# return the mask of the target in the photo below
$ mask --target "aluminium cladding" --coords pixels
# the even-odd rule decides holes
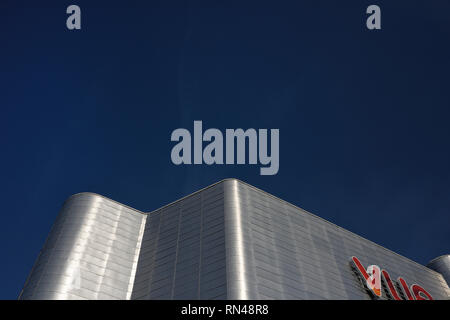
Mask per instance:
[[[387,269],[393,278],[401,276],[409,283],[419,283],[436,299],[449,299],[450,290],[442,275],[447,270],[432,270],[261,190],[235,179],[225,179],[149,213],[145,213],[93,193],[76,194],[65,202],[58,216],[18,299],[370,299],[369,295],[351,269],[350,258],[357,255],[364,265],[377,264]],[[448,266],[447,261],[440,261],[438,266]]]

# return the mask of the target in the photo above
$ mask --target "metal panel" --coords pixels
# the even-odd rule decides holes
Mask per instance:
[[[64,204],[44,246],[18,299],[130,299],[146,215],[140,212],[98,195],[90,193],[82,193],[70,197]]]
[[[349,263],[351,256],[358,256],[364,265],[377,264],[388,270],[393,279],[401,276],[410,284],[416,283],[421,285],[436,299],[448,299],[450,291],[441,274],[408,259],[271,195],[237,180],[225,180],[224,184],[227,260],[228,297],[232,299],[368,299],[369,297],[352,271]]]
[[[98,195],[86,193],[73,196],[66,201],[58,217],[20,296],[23,299],[272,299],[370,299],[369,295],[351,268],[350,262],[351,256],[357,256],[364,265],[376,264],[389,271],[393,279],[401,276],[410,284],[419,283],[436,299],[448,299],[450,290],[442,275],[284,201],[236,179],[226,179],[150,213],[145,214]],[[450,258],[446,256],[432,261],[429,266],[448,277]],[[81,284],[74,288],[76,270],[80,273]]]
[[[155,211],[149,214],[143,237],[143,242],[134,284],[132,299],[216,299],[226,296],[225,255],[225,242],[223,204],[223,185],[219,183]]]
[[[449,283],[450,285],[450,254],[446,254],[448,255],[443,255],[432,260],[426,266],[442,274],[448,285]]]

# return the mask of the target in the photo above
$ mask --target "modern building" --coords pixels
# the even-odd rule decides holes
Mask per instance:
[[[443,256],[434,260],[426,267],[252,186],[235,179],[226,179],[149,213],[144,213],[93,193],[82,193],[71,196],[64,204],[18,299],[372,299],[450,299],[450,256]]]

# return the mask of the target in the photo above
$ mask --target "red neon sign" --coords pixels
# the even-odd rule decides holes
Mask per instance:
[[[357,257],[353,256],[352,259],[352,263],[362,278],[365,285],[374,295],[376,297],[382,297],[381,286],[381,278],[387,285],[389,292],[395,300],[403,300],[397,291],[395,283],[390,277],[389,273],[385,270],[381,270],[378,266],[374,265],[369,266],[366,270]],[[397,281],[400,285],[401,294],[409,300],[433,300],[432,296],[422,287],[418,284],[414,284],[409,288],[406,282],[403,278],[399,277]]]

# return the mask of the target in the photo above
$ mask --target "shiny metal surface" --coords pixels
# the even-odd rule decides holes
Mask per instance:
[[[21,293],[19,299],[130,299],[143,230],[147,216],[137,211],[95,194],[87,193],[82,193],[70,197],[64,204],[55,222],[43,248]]]
[[[351,256],[357,256],[365,266],[376,264],[388,271],[393,279],[402,276],[408,284],[419,283],[436,299],[450,299],[450,289],[441,274],[406,258],[258,189],[236,179],[226,179],[150,213],[143,213],[94,194],[75,195],[66,202],[32,271],[21,294],[20,299],[369,299],[370,297],[352,270],[350,264]]]
[[[223,196],[224,194],[223,185],[219,183],[162,208],[149,214],[143,240],[132,298],[133,299],[226,299],[227,295],[226,259],[225,246],[225,229]]]
[[[427,265],[427,267],[436,271],[442,274],[448,285],[449,284],[450,286],[450,254],[446,254],[436,258],[430,261]]]
[[[234,298],[265,299],[366,299],[370,298],[351,270],[349,262],[351,256],[357,256],[365,266],[376,264],[389,271],[393,280],[401,276],[410,284],[417,283],[425,287],[435,299],[449,299],[450,291],[441,274],[408,259],[340,227],[256,188],[237,180],[227,180],[223,182],[226,202],[225,208],[230,209],[225,211],[227,235],[227,273],[229,286],[228,295]]]

